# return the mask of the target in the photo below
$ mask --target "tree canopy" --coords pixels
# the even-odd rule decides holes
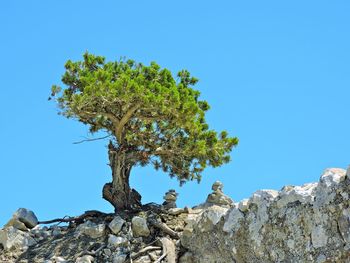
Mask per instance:
[[[117,61],[106,62],[105,57],[85,53],[82,61],[74,61],[68,60],[65,65],[65,72],[61,81],[67,86],[63,89],[56,85],[52,86],[52,96],[56,98],[62,114],[68,118],[74,118],[87,125],[91,133],[102,130],[113,136],[113,144],[119,149],[125,149],[133,154],[128,157],[134,160],[133,165],[141,164],[142,165],[151,164],[157,169],[161,169],[172,177],[176,177],[182,183],[188,180],[200,180],[202,171],[208,166],[216,167],[228,162],[230,158],[229,153],[238,142],[237,138],[228,136],[226,130],[219,133],[210,129],[205,119],[205,114],[209,109],[209,104],[205,101],[199,99],[201,93],[192,87],[199,81],[186,70],[181,70],[175,77],[168,69],[160,67],[157,63],[153,62],[148,66],[131,60],[122,59]]]

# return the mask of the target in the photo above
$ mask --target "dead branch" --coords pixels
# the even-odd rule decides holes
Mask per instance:
[[[135,259],[149,251],[156,250],[160,250],[161,248],[162,247],[154,246],[149,246],[147,247],[146,247],[135,253],[132,253],[130,256],[131,259]]]
[[[160,263],[163,258],[167,257],[167,263],[176,263],[176,258],[175,245],[171,239],[167,238],[164,237],[160,239],[160,241],[162,244],[163,253],[162,256],[154,263]]]
[[[153,262],[155,263],[160,263],[162,259],[166,257],[167,253],[163,253],[161,257],[157,258],[159,259]]]
[[[79,257],[84,255],[88,255],[95,256],[103,249],[107,247],[105,244],[103,245],[102,245],[95,251],[96,250],[88,251],[90,250],[85,250],[79,253],[78,255]]]
[[[84,142],[93,141],[105,139],[112,136],[113,135],[107,135],[107,136],[96,138],[90,138],[92,139],[87,138],[83,140],[75,142],[72,143],[74,144],[79,144]]]
[[[82,222],[85,218],[90,217],[95,217],[103,215],[107,215],[106,214],[99,211],[93,210],[89,211],[87,211],[82,215],[75,217],[70,217],[66,216],[62,218],[52,219],[54,220],[43,221],[39,221],[38,224],[50,224],[59,222],[60,223],[78,222]]]
[[[172,238],[179,239],[179,234],[173,230],[164,223],[160,222],[155,219],[149,219],[149,223],[155,227],[160,229],[164,232],[170,235]]]

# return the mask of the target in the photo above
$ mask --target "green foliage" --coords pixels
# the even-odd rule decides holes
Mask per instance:
[[[55,85],[52,88],[52,94],[57,100],[61,113],[68,118],[74,118],[88,125],[92,133],[103,130],[114,136],[114,143],[119,149],[123,148],[135,153],[136,158],[135,164],[145,165],[149,163],[153,164],[156,169],[161,169],[171,176],[175,176],[182,182],[195,179],[200,180],[202,171],[209,165],[215,167],[230,161],[229,153],[238,142],[237,138],[229,137],[226,131],[220,133],[210,130],[205,120],[205,112],[210,108],[206,101],[199,100],[200,92],[191,88],[199,81],[186,70],[179,71],[176,80],[169,70],[161,67],[154,62],[147,66],[132,60],[125,60],[110,62],[106,62],[104,57],[85,53],[82,61],[73,62],[68,60],[65,65],[66,70],[61,80],[66,86],[65,90]]]

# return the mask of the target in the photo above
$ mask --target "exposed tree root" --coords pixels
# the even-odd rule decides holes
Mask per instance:
[[[164,223],[160,222],[153,218],[151,218],[148,220],[150,224],[157,228],[161,229],[164,232],[172,237],[172,238],[179,239],[179,234],[173,230]]]
[[[166,257],[167,257],[167,263],[176,263],[176,258],[175,245],[171,239],[164,237],[160,239],[161,244],[162,243],[163,252],[162,256],[155,262],[157,263],[161,262],[162,259]]]
[[[160,250],[161,248],[162,247],[154,246],[149,246],[147,247],[146,247],[135,253],[132,253],[130,256],[131,259],[135,259],[148,252],[154,250]]]
[[[65,216],[67,217],[59,218],[55,219],[46,221],[39,221],[38,224],[45,224],[60,223],[64,223],[75,222],[80,223],[78,222],[83,222],[84,219],[90,217],[98,217],[102,215],[108,215],[108,214],[95,210],[89,210],[91,211],[87,211],[82,215],[75,217],[71,217]]]

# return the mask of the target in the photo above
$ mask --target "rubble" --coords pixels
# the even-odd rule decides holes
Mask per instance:
[[[350,184],[346,170],[333,168],[325,171],[318,183],[306,184],[302,186],[285,186],[280,191],[268,190],[258,190],[248,199],[235,203],[222,193],[223,185],[218,182],[214,183],[213,190],[204,204],[193,208],[174,208],[160,209],[155,205],[145,205],[144,210],[106,214],[101,212],[89,211],[80,216],[65,220],[66,224],[45,226],[41,225],[25,224],[22,217],[14,217],[0,231],[0,262],[37,263],[100,263],[125,263],[129,262],[138,263],[154,262],[208,263],[281,262],[315,262],[319,263],[334,262],[349,262],[350,254],[350,202],[349,198]]]

